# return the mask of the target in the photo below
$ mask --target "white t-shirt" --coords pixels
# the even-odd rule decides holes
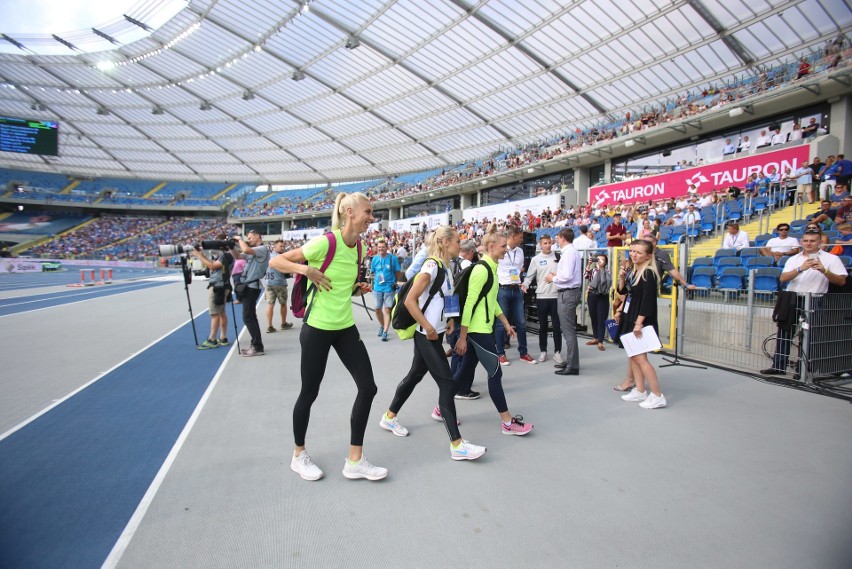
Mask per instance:
[[[427,259],[418,274],[417,278],[429,278],[430,283],[424,291],[418,301],[421,311],[427,300],[432,284],[437,276],[439,270],[444,270],[445,274],[445,279],[441,288],[441,292],[436,294],[432,299],[424,314],[426,318],[432,325],[439,334],[446,331],[446,320],[444,317],[444,297],[452,294],[453,286],[452,276],[448,270],[439,268],[438,264],[432,259]],[[425,335],[425,333],[418,324],[416,331]],[[429,277],[422,277],[423,273]]]
[[[799,248],[799,243],[797,239],[793,237],[782,238],[776,237],[768,240],[765,246],[772,252],[782,253],[786,253],[795,248]]]
[[[788,282],[787,290],[792,292],[803,293],[809,292],[819,294],[824,294],[828,291],[829,282],[825,274],[817,269],[811,268],[804,271]],[[818,252],[820,262],[830,272],[837,275],[846,275],[847,271],[838,257],[823,251]],[[802,265],[805,261],[806,257],[804,253],[800,253],[787,260],[784,267],[783,272],[788,272],[796,269]]]

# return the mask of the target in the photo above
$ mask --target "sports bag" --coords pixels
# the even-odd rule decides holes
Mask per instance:
[[[454,294],[457,294],[459,298],[459,304],[460,314],[464,314],[464,309],[468,294],[469,283],[471,274],[474,268],[478,265],[483,266],[487,272],[487,280],[480,293],[471,310],[472,315],[481,301],[485,298],[486,318],[486,322],[490,322],[490,312],[488,309],[488,302],[486,296],[491,289],[494,283],[494,276],[488,264],[485,261],[481,260],[470,265],[465,269],[461,273],[455,284]],[[461,320],[459,317],[459,325]]]
[[[396,293],[391,311],[391,325],[401,340],[413,339],[418,324],[408,309],[405,305],[405,301],[412,287],[417,275],[414,276],[402,286]],[[446,276],[442,263],[438,260],[433,258],[427,258],[424,263],[430,259],[436,262],[439,268],[437,275],[429,291],[429,296],[421,309],[424,313],[435,295],[439,293],[444,283]]]

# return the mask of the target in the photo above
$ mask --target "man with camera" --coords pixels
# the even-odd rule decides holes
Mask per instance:
[[[237,243],[246,261],[246,266],[241,276],[240,282],[235,284],[235,292],[243,307],[243,321],[251,336],[251,347],[241,350],[241,355],[248,357],[264,355],[264,348],[256,311],[256,305],[261,291],[260,280],[266,276],[269,260],[269,249],[263,244],[261,235],[253,229],[244,237],[236,236]]]
[[[202,263],[210,272],[208,280],[208,303],[211,320],[209,337],[197,348],[203,350],[215,348],[228,345],[227,330],[228,321],[226,309],[226,301],[230,299],[231,290],[230,283],[230,271],[234,261],[234,257],[227,249],[223,249],[220,255],[212,260],[207,258],[200,248],[195,248],[189,253]],[[216,239],[221,240],[226,240],[225,234],[220,234]]]

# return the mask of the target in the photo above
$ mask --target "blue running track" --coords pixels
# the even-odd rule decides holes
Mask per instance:
[[[64,402],[0,441],[0,568],[95,568],[105,561],[228,353],[230,346],[198,352],[190,341],[189,322]],[[237,328],[242,329],[241,314],[237,312]],[[206,316],[197,324],[207,326]]]
[[[94,287],[72,288],[55,292],[12,298],[0,299],[0,317],[27,312],[109,296],[165,285],[173,284],[177,281],[124,281],[124,282]]]

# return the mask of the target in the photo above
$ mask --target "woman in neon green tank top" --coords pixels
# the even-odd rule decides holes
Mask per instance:
[[[301,390],[293,410],[293,426],[295,446],[290,468],[306,480],[317,480],[324,475],[305,450],[305,440],[312,404],[317,398],[331,347],[335,350],[355,380],[358,390],[351,414],[351,434],[349,455],[344,464],[343,475],[351,479],[379,480],[387,476],[388,469],[371,465],[362,455],[363,439],[373,398],[377,391],[369,356],[355,325],[350,298],[354,286],[361,287],[361,293],[369,290],[367,283],[357,283],[359,235],[367,230],[373,219],[373,211],[369,199],[361,193],[346,194],[341,192],[337,197],[332,218],[332,232],[337,240],[334,258],[324,273],[319,270],[329,249],[329,238],[324,235],[313,239],[301,247],[276,256],[270,264],[271,268],[286,273],[299,273],[310,279],[317,292],[309,298],[310,305],[300,333],[301,355]]]

